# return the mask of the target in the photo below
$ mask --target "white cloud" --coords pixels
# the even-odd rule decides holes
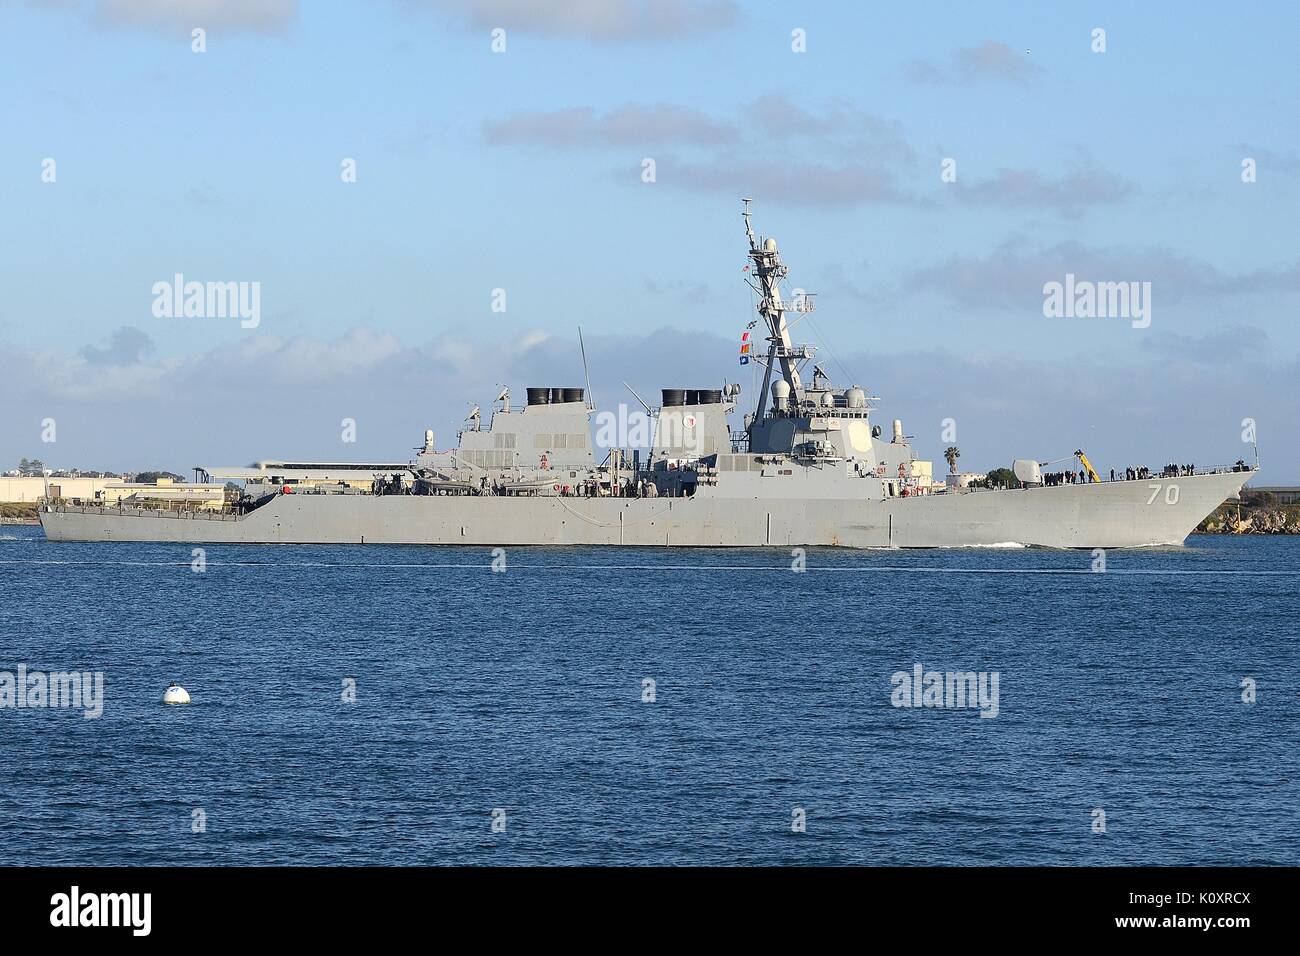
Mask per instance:
[[[1119,176],[1092,164],[1076,166],[1059,176],[1045,175],[1034,170],[1000,169],[990,178],[969,183],[961,180],[953,184],[956,197],[964,203],[1009,207],[1054,208],[1069,215],[1078,214],[1092,206],[1119,202],[1129,197],[1135,190],[1133,184]]]
[[[811,205],[855,205],[867,202],[925,202],[902,191],[896,181],[916,155],[898,125],[841,102],[804,104],[770,93],[742,107],[739,113],[755,119],[754,127],[746,127],[684,107],[628,105],[599,116],[587,106],[548,111],[523,111],[483,126],[484,140],[493,145],[533,145],[553,148],[617,150],[632,145],[655,150],[659,182],[672,187],[747,195]]]
[[[781,201],[834,208],[876,202],[914,202],[918,200],[899,189],[891,170],[863,163],[792,162],[788,161],[729,159],[724,157],[697,162],[667,158],[659,164],[659,181],[689,189],[719,192],[732,196],[740,195],[761,197],[766,201]]]
[[[1032,61],[1030,52],[1022,53],[1001,42],[987,41],[977,46],[956,49],[943,64],[921,59],[912,60],[906,71],[909,78],[920,83],[963,85],[981,81],[1006,82],[1023,86],[1030,85],[1045,73],[1044,69]]]
[[[738,7],[730,0],[545,0],[425,0],[432,6],[477,27],[486,29],[501,28],[535,34],[579,37],[594,41],[630,41],[680,39],[732,26],[739,18]]]
[[[908,292],[936,292],[964,305],[985,309],[1002,307],[1035,311],[1041,307],[1044,282],[1061,281],[1068,272],[1092,281],[1128,281],[1151,282],[1161,302],[1172,304],[1194,299],[1199,304],[1241,295],[1300,292],[1300,262],[1238,274],[1227,274],[1209,262],[1158,247],[1115,247],[1099,248],[1072,241],[1045,246],[1012,239],[985,255],[955,255],[940,263],[920,268],[904,279],[903,286]]]
[[[133,327],[123,326],[111,333],[106,347],[86,346],[80,350],[81,357],[90,365],[128,366],[140,363],[144,357],[154,350],[154,345],[151,339],[145,332]]]
[[[678,106],[655,105],[651,106],[627,106],[598,116],[591,108],[581,107],[548,111],[518,112],[501,121],[485,123],[484,140],[492,145],[521,144],[564,147],[684,144],[717,144],[736,140],[736,130],[728,124],[715,121],[699,111]]]
[[[189,30],[194,28],[235,30],[259,33],[276,33],[284,31],[296,21],[298,14],[298,0],[94,0],[94,16],[100,23],[120,27],[140,27]]]

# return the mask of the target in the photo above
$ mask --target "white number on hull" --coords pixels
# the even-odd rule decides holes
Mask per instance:
[[[1170,483],[1167,487],[1161,484],[1154,484],[1149,486],[1152,490],[1152,494],[1149,498],[1147,504],[1152,505],[1163,488],[1165,493],[1164,498],[1166,504],[1171,505],[1177,504],[1179,497],[1179,485]]]

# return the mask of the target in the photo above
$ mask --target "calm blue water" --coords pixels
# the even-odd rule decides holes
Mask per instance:
[[[790,573],[788,552],[511,549],[506,574],[491,574],[487,549],[367,547],[208,547],[206,573],[192,573],[188,546],[46,543],[37,528],[0,528],[0,670],[103,670],[106,683],[102,718],[59,709],[0,709],[0,864],[375,864],[502,863],[1221,864],[1300,863],[1297,620],[1300,538],[1193,537],[1186,551],[1111,552],[1106,574],[1089,573],[1091,554],[1047,551],[847,552],[811,549],[806,574]],[[893,708],[890,675],[919,663],[930,669],[999,672],[999,715],[990,720],[971,710]],[[193,694],[191,707],[163,707],[160,693],[174,679]],[[1241,702],[1242,678],[1258,681],[1257,703]],[[806,810],[806,833],[791,832],[793,807]],[[1106,811],[1106,834],[1091,833],[1094,808]],[[207,832],[191,833],[194,808],[205,810]],[[505,810],[506,832],[492,833],[492,809]],[[356,679],[356,703],[341,702],[346,677]],[[642,679],[655,680],[655,702],[642,703]]]

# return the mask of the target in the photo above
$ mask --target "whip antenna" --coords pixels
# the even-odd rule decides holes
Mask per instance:
[[[591,388],[584,342],[580,325],[578,331],[582,361],[587,392],[587,406],[590,411],[595,409],[594,399]]]

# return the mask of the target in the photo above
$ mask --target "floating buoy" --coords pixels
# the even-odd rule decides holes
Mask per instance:
[[[189,704],[191,700],[190,696],[184,688],[173,682],[168,687],[164,692],[163,699],[163,704]]]

